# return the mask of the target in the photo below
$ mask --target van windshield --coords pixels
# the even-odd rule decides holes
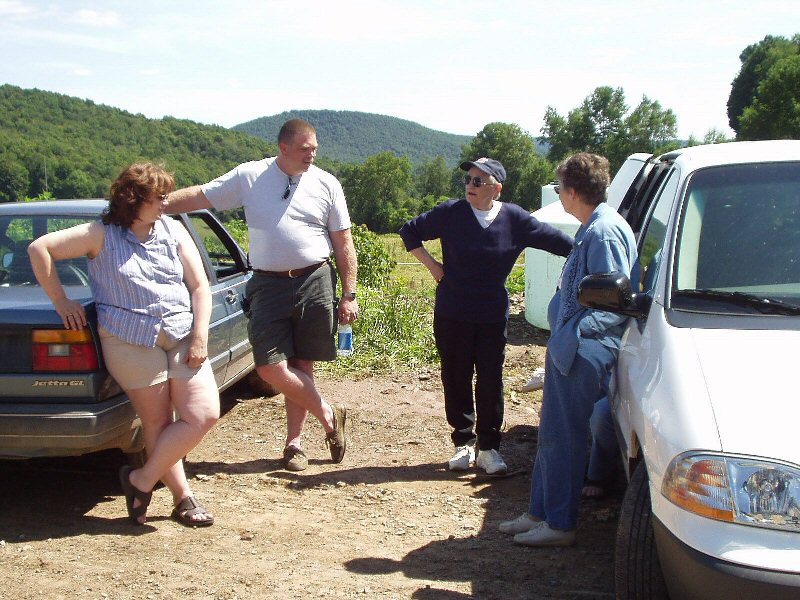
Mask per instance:
[[[677,240],[673,284],[673,300],[685,299],[713,310],[760,312],[771,314],[798,314],[791,309],[800,305],[800,162],[785,162],[720,166],[700,170],[692,176],[687,186]]]

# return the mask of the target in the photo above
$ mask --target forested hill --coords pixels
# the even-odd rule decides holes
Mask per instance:
[[[47,189],[55,198],[103,197],[112,180],[130,162],[143,159],[163,162],[174,175],[178,186],[203,183],[227,171],[240,162],[276,155],[277,146],[256,137],[221,127],[172,118],[153,119],[89,101],[55,93],[3,85],[0,89],[0,201],[13,201],[26,197],[37,197]]]
[[[366,158],[384,151],[391,151],[400,156],[407,156],[413,164],[419,164],[426,158],[434,158],[440,154],[451,167],[460,159],[462,145],[468,143],[471,137],[432,130],[410,121],[388,116],[361,112],[324,110],[297,110],[260,118],[235,126],[231,129],[248,133],[269,141],[275,141],[282,123],[291,118],[301,118],[311,123],[316,128],[319,145],[319,154],[346,163],[362,163]]]

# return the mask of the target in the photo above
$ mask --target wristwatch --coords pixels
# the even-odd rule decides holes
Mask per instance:
[[[357,292],[353,291],[351,292],[347,292],[342,294],[342,298],[346,298],[351,300],[355,300],[356,298],[356,293]]]

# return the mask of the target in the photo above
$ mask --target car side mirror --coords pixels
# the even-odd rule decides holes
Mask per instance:
[[[648,295],[633,293],[630,280],[622,272],[610,272],[612,273],[592,274],[584,277],[578,287],[578,301],[585,307],[618,313],[638,319],[645,319],[649,311],[652,300]]]

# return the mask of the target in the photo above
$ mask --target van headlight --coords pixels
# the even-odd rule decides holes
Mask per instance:
[[[679,455],[671,461],[663,480],[661,491],[666,498],[683,509],[702,516],[729,522],[800,532],[800,467],[759,459],[704,453],[689,452]]]

